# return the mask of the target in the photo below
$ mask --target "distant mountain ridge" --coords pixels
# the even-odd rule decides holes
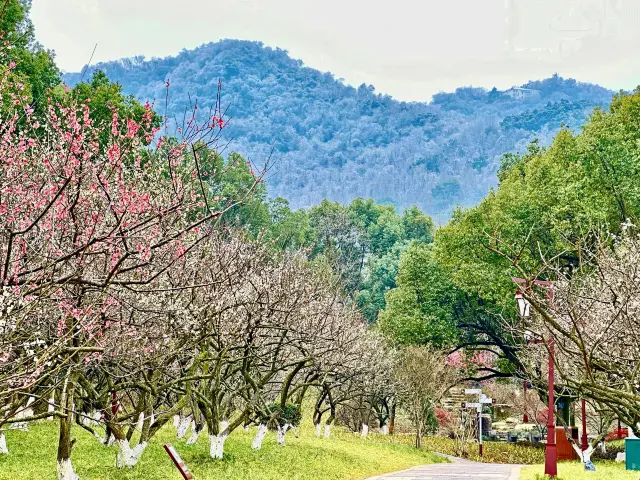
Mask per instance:
[[[496,174],[502,153],[523,150],[531,139],[538,137],[545,144],[563,123],[574,130],[581,126],[595,106],[607,106],[613,93],[602,87],[556,76],[540,81],[532,81],[511,92],[468,87],[458,88],[455,92],[435,94],[430,103],[402,102],[385,95],[376,94],[373,86],[350,87],[330,74],[307,67],[283,50],[265,47],[259,42],[224,40],[182,52],[174,57],[146,59],[139,57],[97,64],[84,73],[87,80],[94,70],[104,70],[111,80],[122,84],[124,91],[142,100],[157,100],[156,107],[164,114],[165,82],[171,80],[168,114],[179,119],[196,98],[202,108],[214,103],[219,78],[223,85],[223,104],[228,106],[232,120],[225,135],[232,142],[229,148],[260,164],[272,151],[277,170],[268,185],[270,194],[288,198],[295,207],[311,206],[326,198],[343,203],[360,196],[402,207],[416,205],[443,222],[456,205],[473,205],[497,183]],[[81,73],[65,74],[65,81],[71,85],[80,81]]]

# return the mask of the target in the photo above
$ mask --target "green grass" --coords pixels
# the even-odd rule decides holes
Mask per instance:
[[[316,438],[311,428],[302,428],[298,439],[288,433],[286,447],[277,447],[274,433],[270,432],[265,440],[261,451],[253,451],[250,446],[256,429],[246,433],[241,429],[232,433],[226,441],[224,461],[215,461],[209,457],[208,435],[202,434],[195,446],[187,446],[175,438],[175,429],[167,427],[154,438],[134,470],[118,470],[115,466],[116,448],[103,446],[86,432],[76,427],[72,432],[77,441],[72,453],[72,461],[81,480],[152,479],[181,480],[180,476],[162,447],[163,443],[172,443],[198,480],[239,479],[247,480],[316,479],[361,479],[422,464],[442,462],[441,458],[429,452],[416,450],[400,441],[394,442],[382,437],[363,439],[352,433],[335,431],[330,439]],[[11,430],[6,432],[10,455],[0,455],[0,480],[29,479],[55,479],[55,462],[57,447],[57,424],[53,422],[41,422],[31,425],[29,432]]]
[[[607,462],[594,462],[596,468],[596,472],[585,471],[583,465],[577,462],[559,462],[558,467],[558,480],[638,480],[640,477],[640,472],[635,471],[626,471],[623,463]],[[521,480],[535,480],[544,479],[544,465],[532,465],[534,466],[523,467],[521,471]]]

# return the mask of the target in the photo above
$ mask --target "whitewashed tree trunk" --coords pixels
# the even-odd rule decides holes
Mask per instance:
[[[97,431],[94,431],[94,435],[97,440],[103,445],[107,445],[107,439],[99,434]]]
[[[93,425],[98,425],[100,422],[101,415],[99,411],[95,410],[94,409],[91,413],[90,418],[92,426]]]
[[[383,435],[388,435],[389,433],[389,428],[387,424],[384,424],[380,430],[380,433]]]
[[[112,434],[111,433],[109,437],[106,441],[106,446],[110,446],[109,447],[114,445],[116,440],[114,435]]]
[[[144,419],[144,414],[142,411],[139,416],[138,421],[135,428],[139,432],[141,432],[143,427]]]
[[[4,433],[0,431],[0,454],[9,454],[9,452],[6,441],[6,437]]]
[[[217,435],[210,435],[210,456],[215,459],[223,459],[224,449],[224,445],[228,434],[221,434]]]
[[[173,420],[173,425],[176,429],[179,425],[180,421],[180,416],[178,415],[174,415]]]
[[[49,400],[47,409],[48,413],[52,413],[55,409],[55,399],[53,395]],[[45,418],[48,421],[53,421],[54,418],[53,415],[51,415]]]
[[[198,426],[194,423],[192,427],[192,431],[191,435],[187,441],[186,444],[188,445],[192,445],[196,444],[200,433],[201,433],[202,428],[198,429]]]
[[[191,416],[180,416],[180,419],[177,430],[177,438],[179,439],[183,439],[186,435],[188,429],[191,423]]]
[[[287,426],[282,426],[282,427],[278,425],[277,430],[277,444],[280,446],[285,446],[285,442]]]
[[[316,437],[321,437],[322,435],[322,426],[321,424],[317,424],[316,423],[315,428]]]
[[[13,429],[18,430],[24,431],[28,431],[28,426],[27,422],[17,422],[13,424]]]
[[[331,427],[329,424],[326,424],[324,430],[324,438],[328,438],[330,437],[330,433]]]
[[[118,452],[116,462],[117,468],[133,468],[138,462],[147,445],[146,441],[138,444],[133,448],[131,448],[129,442],[126,440],[118,440]]]
[[[295,426],[291,426],[292,431],[293,429],[294,436],[295,438],[299,438],[298,435],[298,428]]]
[[[361,432],[361,436],[362,438],[366,438],[368,434],[369,428],[368,424],[363,423]]]
[[[260,450],[262,445],[262,443],[266,435],[267,431],[267,425],[262,423],[258,426],[258,430],[254,439],[252,443],[252,449],[256,450]]]
[[[74,472],[72,464],[70,459],[65,459],[57,462],[57,472],[58,480],[79,480],[79,478],[75,472]]]

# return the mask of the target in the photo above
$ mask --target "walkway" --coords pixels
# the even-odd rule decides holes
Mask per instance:
[[[367,480],[519,480],[520,476],[520,466],[499,464],[488,464],[469,461],[447,456],[452,463],[444,463],[420,466],[399,472],[373,477]]]

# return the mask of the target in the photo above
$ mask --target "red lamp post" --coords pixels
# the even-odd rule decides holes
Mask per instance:
[[[584,397],[581,402],[582,425],[582,429],[581,444],[582,451],[586,451],[588,447],[587,429],[586,424],[586,403]]]
[[[532,333],[525,329],[525,340],[529,343],[546,343],[549,351],[548,360],[548,398],[547,441],[545,451],[545,474],[552,478],[557,477],[557,452],[556,437],[555,414],[554,381],[554,342],[553,337],[546,341],[540,338],[535,339]],[[530,316],[530,304],[524,297],[521,292],[517,291],[515,298],[518,305],[518,310],[523,321]],[[534,284],[546,287],[552,287],[551,282],[539,281],[535,280]],[[526,279],[512,279],[517,283],[526,285]],[[553,291],[549,288],[549,299],[553,301]]]

